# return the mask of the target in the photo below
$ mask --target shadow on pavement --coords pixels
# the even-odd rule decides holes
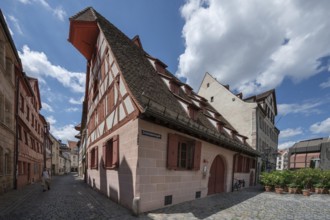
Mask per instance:
[[[231,207],[239,204],[254,197],[263,192],[263,189],[260,187],[252,187],[238,191],[227,193],[223,193],[217,194],[196,200],[189,201],[164,208],[149,212],[144,214],[150,218],[157,217],[157,215],[186,213],[190,213],[194,217],[200,219],[207,218],[223,210],[227,209]]]

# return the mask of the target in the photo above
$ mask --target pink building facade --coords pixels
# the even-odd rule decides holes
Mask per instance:
[[[110,198],[137,213],[143,212],[221,192],[228,192],[232,190],[234,176],[245,180],[246,186],[255,184],[255,169],[257,152],[248,145],[244,136],[239,134],[217,111],[208,104],[207,100],[195,93],[189,85],[181,82],[167,70],[165,64],[145,52],[138,37],[130,39],[92,8],[87,8],[70,18],[70,27],[69,40],[81,53],[87,59],[86,88],[82,121],[80,146],[86,147],[86,154],[81,156],[86,162],[86,170],[85,175],[87,183],[95,189],[105,194]]]

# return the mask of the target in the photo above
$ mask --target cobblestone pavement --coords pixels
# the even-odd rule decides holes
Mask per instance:
[[[330,219],[330,195],[318,195],[314,194],[309,197],[305,197],[301,195],[292,195],[288,194],[278,195],[274,193],[269,193],[263,192],[260,188],[246,189],[238,192],[228,193],[224,193],[176,205],[171,206],[147,213],[143,214],[138,218],[134,217],[130,211],[113,202],[104,196],[93,190],[74,174],[63,176],[57,176],[53,178],[50,191],[42,192],[42,188],[40,183],[30,185],[21,190],[14,190],[5,194],[0,196],[0,219],[29,219],[33,220],[44,219],[125,219],[161,220],[166,219],[170,220],[179,219],[251,219],[295,219],[299,220],[304,219]]]

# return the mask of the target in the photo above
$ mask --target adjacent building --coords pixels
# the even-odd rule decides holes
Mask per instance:
[[[288,164],[288,159],[289,149],[281,149],[283,150],[279,150],[277,156],[277,161],[276,170],[287,170],[288,168],[289,162]]]
[[[319,168],[325,170],[330,169],[330,140],[329,136],[324,138],[319,138],[301,141],[294,144],[289,150],[288,156],[289,160],[289,169],[310,168]]]
[[[198,95],[205,97],[214,108],[225,118],[236,128],[239,133],[247,137],[247,141],[250,146],[261,153],[261,159],[258,163],[258,172],[269,170],[276,170],[276,163],[278,144],[278,137],[280,132],[275,125],[275,117],[277,114],[277,108],[275,90],[270,90],[263,93],[246,98],[243,98],[243,93],[235,94],[232,93],[228,85],[223,85],[208,73],[206,73],[198,91]]]
[[[122,205],[131,209],[136,213],[143,212],[217,193],[231,191],[234,178],[245,179],[246,186],[254,185],[257,151],[249,146],[249,140],[237,130],[203,97],[195,93],[190,86],[180,81],[166,69],[166,64],[145,52],[139,37],[129,38],[92,8],[87,8],[70,18],[70,27],[69,40],[87,60],[86,86],[80,130],[80,149],[85,149],[86,153],[82,159],[86,161],[86,180],[88,184]]]
[[[1,10],[0,11],[0,81],[0,194],[16,187],[15,170],[15,152],[17,151],[15,145],[16,134],[15,129],[16,129],[15,118],[15,72],[20,72],[22,68],[20,59],[8,28]]]
[[[60,164],[59,166],[60,160],[60,149],[61,143],[51,134],[50,133],[50,137],[52,144],[52,160],[51,158],[52,163],[52,167],[51,172],[52,170],[52,175],[59,175],[60,173]]]
[[[45,127],[47,127],[47,123],[44,117],[39,112],[41,108],[41,103],[38,83],[37,79],[29,77],[23,72],[17,73],[18,85],[18,113],[17,122],[18,144],[18,160],[17,164],[18,170],[17,174],[18,188],[20,188],[35,181],[39,181],[43,167],[46,167],[49,156],[49,152],[46,152],[46,148],[49,150],[45,145],[45,140],[48,140],[47,132],[45,132]],[[48,163],[48,168],[50,168],[50,160]]]
[[[71,172],[78,172],[78,155],[79,153],[77,145],[78,143],[74,141],[68,141],[68,145],[71,151],[70,153],[71,167]]]

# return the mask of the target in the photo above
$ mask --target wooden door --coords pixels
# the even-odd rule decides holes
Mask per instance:
[[[209,179],[208,186],[208,195],[214,194],[216,193],[220,193],[225,191],[225,164],[222,158],[218,155],[214,160],[210,169]]]

